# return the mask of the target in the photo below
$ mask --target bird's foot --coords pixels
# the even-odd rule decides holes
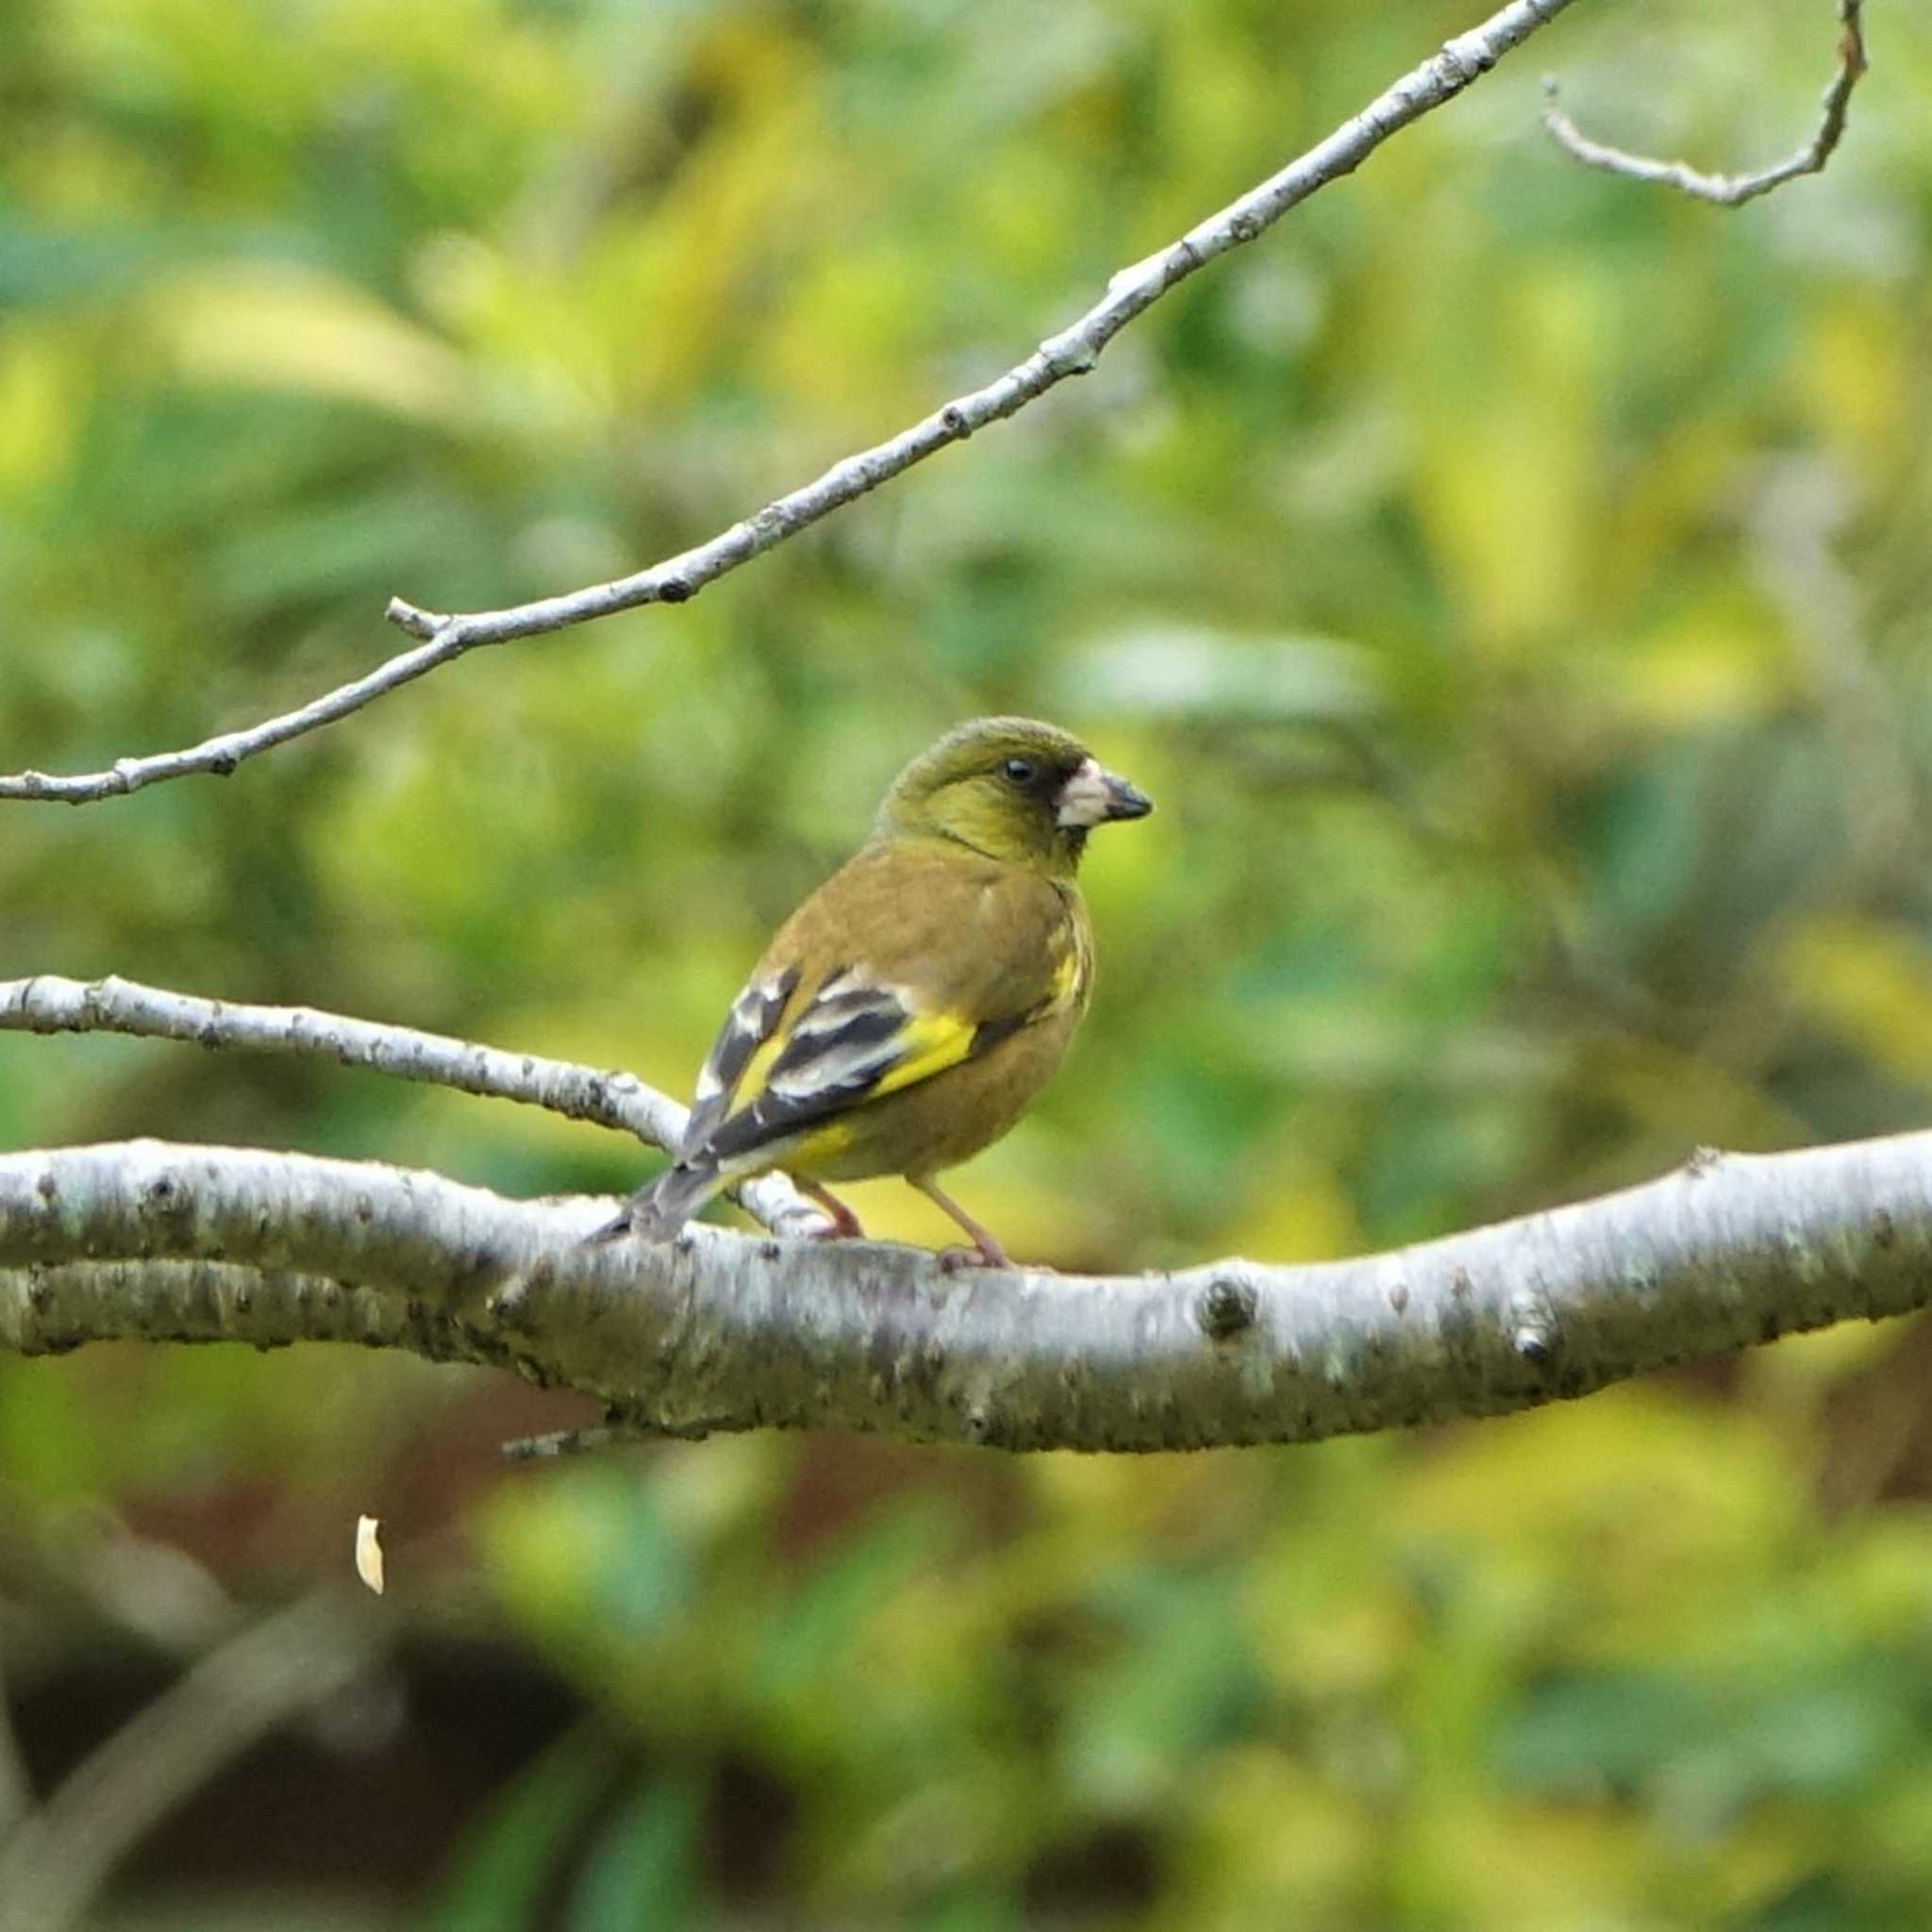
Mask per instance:
[[[816,1232],[812,1238],[818,1240],[864,1239],[864,1230],[858,1217],[849,1207],[820,1186],[802,1181],[797,1183],[801,1191],[824,1209],[831,1222],[831,1226]]]
[[[938,1258],[942,1271],[951,1274],[973,1268],[987,1268],[1009,1271],[1015,1269],[1015,1264],[1000,1244],[989,1235],[983,1242],[972,1246],[958,1245],[949,1247],[940,1252]]]
[[[908,1180],[943,1210],[972,1239],[973,1248],[950,1248],[941,1252],[941,1266],[948,1273],[974,1265],[1011,1271],[1014,1265],[996,1237],[947,1195],[931,1176],[907,1175]]]
[[[972,1236],[971,1248],[940,1248],[939,1264],[950,1276],[966,1267],[1012,1267],[1012,1259],[989,1226],[982,1226],[928,1174],[906,1174],[908,1179],[935,1208],[940,1208]]]

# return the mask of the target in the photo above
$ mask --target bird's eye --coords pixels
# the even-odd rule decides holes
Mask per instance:
[[[1032,782],[1038,772],[1033,761],[1024,758],[1014,757],[1005,760],[1001,767],[1002,775],[1008,781],[1017,786],[1024,786]]]

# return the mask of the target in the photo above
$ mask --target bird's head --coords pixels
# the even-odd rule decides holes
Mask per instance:
[[[954,728],[903,770],[881,805],[877,827],[880,837],[945,837],[996,859],[1027,866],[1054,877],[1072,877],[1091,828],[1108,821],[1144,817],[1152,802],[1131,783],[1103,769],[1077,739],[1050,724],[1020,717],[972,720]]]

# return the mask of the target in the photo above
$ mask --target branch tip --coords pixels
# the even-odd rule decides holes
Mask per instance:
[[[1819,124],[1807,144],[1783,160],[1746,175],[1719,175],[1701,172],[1681,161],[1666,161],[1632,153],[1591,139],[1555,105],[1559,91],[1554,75],[1544,76],[1542,125],[1557,146],[1581,164],[1636,181],[1669,187],[1691,198],[1732,208],[1770,192],[1800,175],[1823,172],[1845,132],[1851,92],[1869,69],[1862,29],[1862,0],[1839,0],[1838,12],[1843,29],[1837,45],[1838,68],[1822,97]]]
[[[446,617],[437,616],[414,606],[398,596],[391,596],[384,611],[386,621],[408,633],[425,641],[432,640],[450,620]]]

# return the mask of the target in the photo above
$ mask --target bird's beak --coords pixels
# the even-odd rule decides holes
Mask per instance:
[[[1057,823],[1063,829],[1087,830],[1101,823],[1140,818],[1153,810],[1152,801],[1129,781],[1104,769],[1090,756],[1062,785],[1058,797]]]

